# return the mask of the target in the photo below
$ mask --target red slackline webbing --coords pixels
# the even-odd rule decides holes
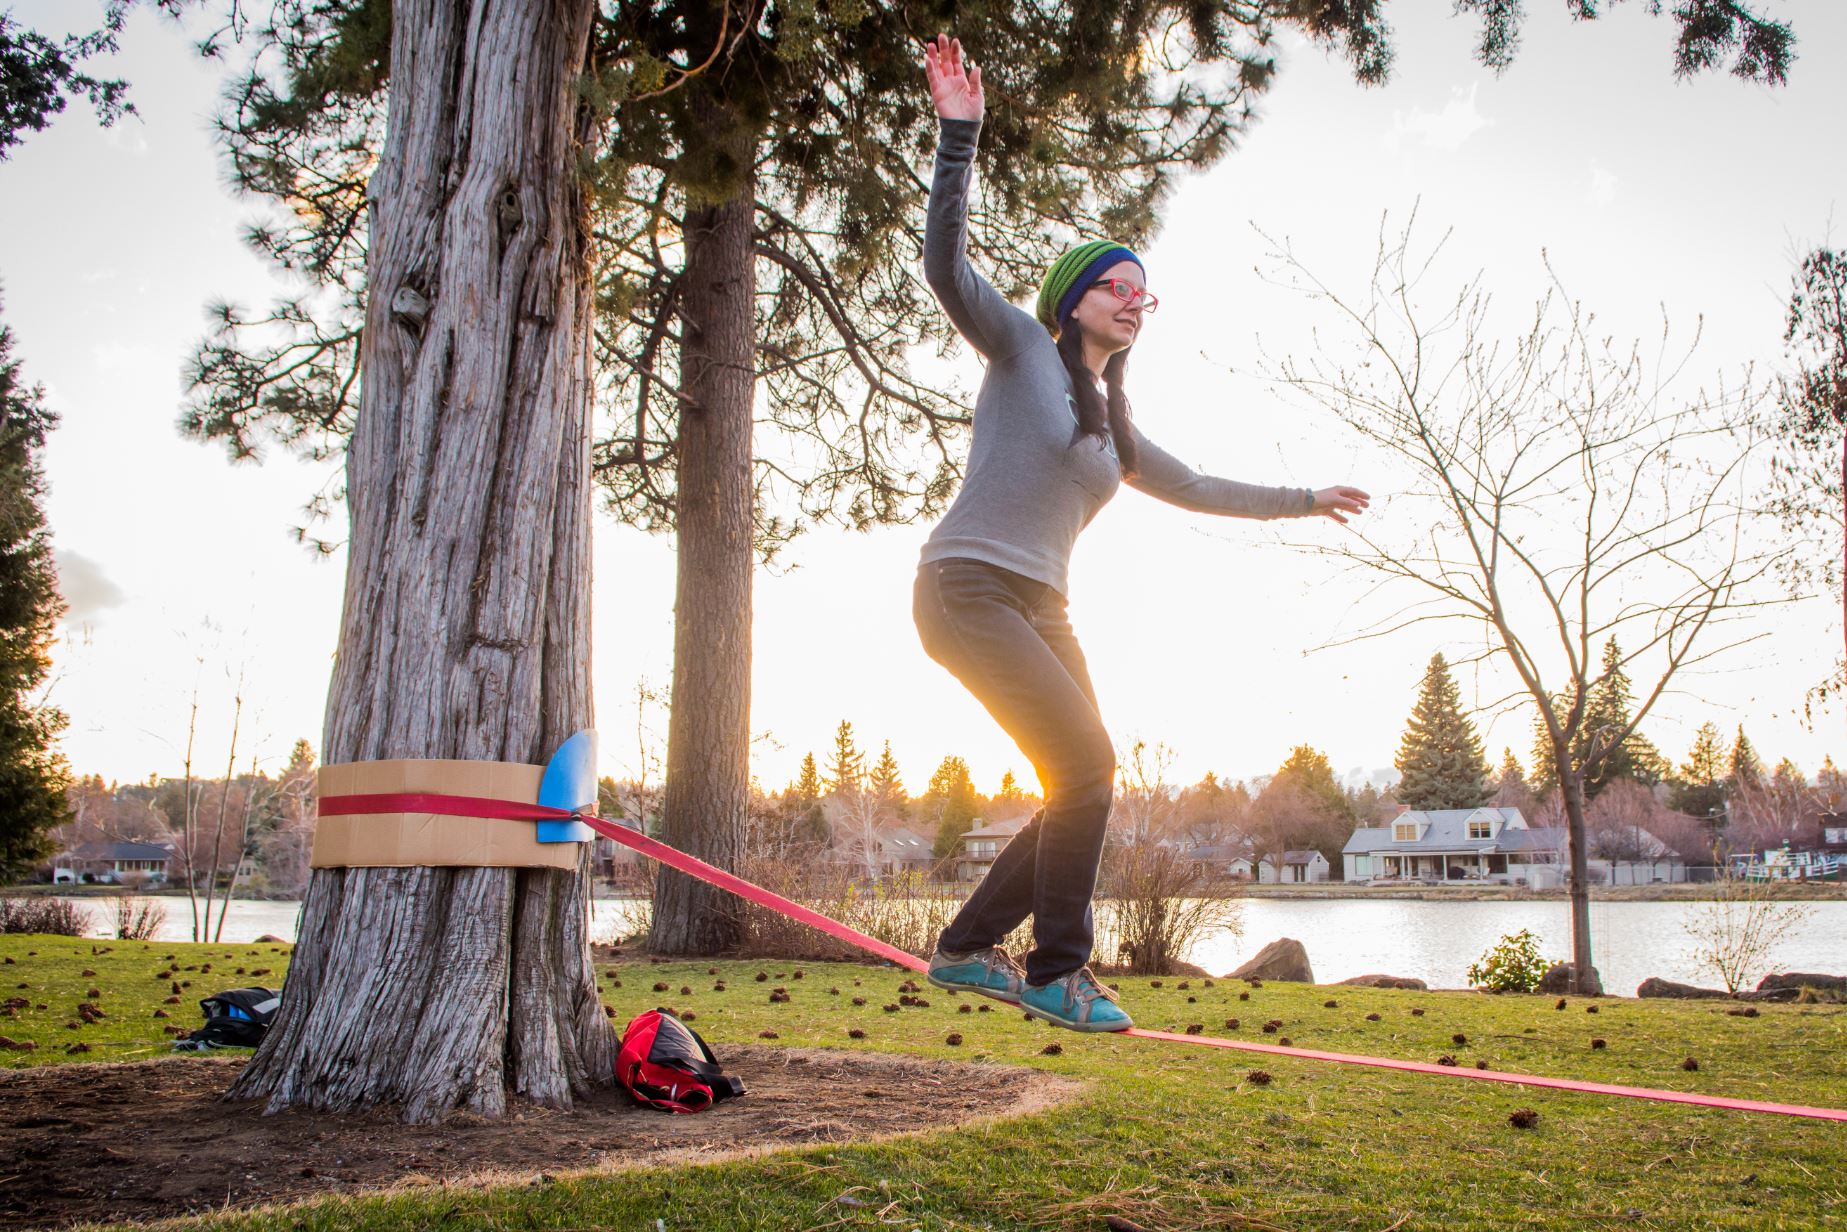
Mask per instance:
[[[864,934],[789,899],[682,852],[630,828],[588,815],[532,804],[428,793],[386,793],[323,798],[319,803],[320,816],[415,812],[511,820],[580,820],[599,833],[638,852],[916,972],[927,973],[927,961]],[[1489,1070],[1442,1066],[1422,1062],[1270,1045],[1206,1036],[1131,1028],[1116,1035],[1452,1077],[1717,1108],[1847,1122],[1847,1109],[1807,1106]]]

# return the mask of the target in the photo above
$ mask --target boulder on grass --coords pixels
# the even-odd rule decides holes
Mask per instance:
[[[1339,984],[1346,985],[1393,989],[1427,990],[1428,986],[1425,981],[1412,977],[1399,977],[1386,974],[1366,974],[1339,981]]]
[[[266,933],[256,937],[251,944],[288,944],[285,938],[270,933]]]
[[[1299,940],[1282,938],[1268,944],[1251,959],[1229,974],[1226,978],[1276,980],[1280,981],[1314,983],[1314,977],[1305,948]]]
[[[1705,988],[1675,982],[1656,977],[1649,977],[1638,986],[1636,994],[1637,998],[1720,999],[1730,999],[1730,994],[1724,990]]]
[[[1765,976],[1756,987],[1759,992],[1775,991],[1788,989],[1798,991],[1804,987],[1825,991],[1847,993],[1847,976],[1806,973],[1781,973]]]
[[[1562,962],[1552,964],[1542,976],[1535,991],[1542,994],[1553,995],[1569,994],[1574,991],[1570,987],[1574,965]],[[1599,996],[1603,995],[1599,973],[1593,965],[1589,970],[1582,986],[1576,990],[1577,995]]]

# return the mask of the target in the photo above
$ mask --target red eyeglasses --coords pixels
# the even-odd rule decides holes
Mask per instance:
[[[1091,289],[1107,287],[1115,297],[1125,303],[1135,306],[1139,300],[1139,312],[1154,312],[1159,302],[1158,297],[1128,281],[1120,278],[1105,278],[1093,283]]]

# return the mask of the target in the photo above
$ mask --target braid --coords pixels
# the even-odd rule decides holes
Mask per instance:
[[[1138,460],[1131,427],[1131,414],[1123,387],[1128,349],[1117,352],[1106,362],[1104,376],[1108,402],[1097,390],[1093,375],[1084,363],[1081,328],[1071,321],[1057,337],[1057,349],[1071,378],[1078,422],[1073,441],[1093,436],[1100,442],[1107,440],[1114,444],[1120,469],[1125,479],[1136,475]]]

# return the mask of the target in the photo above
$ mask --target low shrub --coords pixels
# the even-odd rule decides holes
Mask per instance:
[[[1494,992],[1533,992],[1550,964],[1539,952],[1537,937],[1527,929],[1517,933],[1505,935],[1466,971],[1466,976],[1471,986]]]
[[[90,923],[89,914],[74,903],[56,897],[0,897],[0,934],[45,934],[71,936],[86,936]]]

